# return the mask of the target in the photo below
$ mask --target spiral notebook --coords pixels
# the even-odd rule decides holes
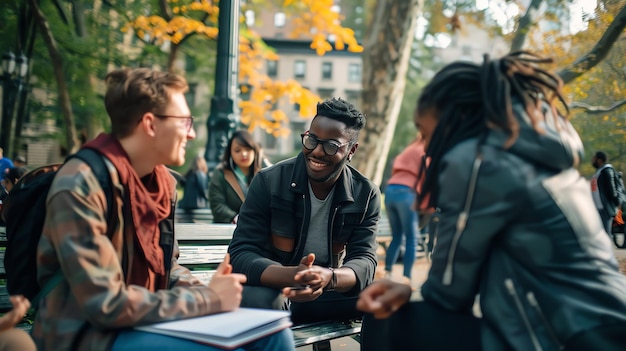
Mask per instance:
[[[249,308],[240,308],[234,311],[174,321],[158,323],[134,328],[137,330],[166,335],[190,340],[226,349],[233,349],[263,337],[287,328],[291,326],[290,312],[284,311]]]

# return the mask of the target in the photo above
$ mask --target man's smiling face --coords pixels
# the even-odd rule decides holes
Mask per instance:
[[[334,183],[339,177],[343,168],[355,151],[358,144],[350,144],[354,131],[348,129],[345,123],[319,115],[313,119],[308,134],[312,137],[316,139],[334,143],[341,145],[334,155],[329,155],[325,152],[323,142],[320,142],[311,150],[303,146],[303,151],[306,161],[306,167],[308,176],[311,181],[321,183]]]

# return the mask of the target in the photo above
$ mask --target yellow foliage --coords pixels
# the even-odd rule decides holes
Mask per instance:
[[[281,109],[281,105],[298,104],[301,118],[310,118],[314,116],[319,97],[293,80],[285,82],[275,81],[263,73],[267,60],[278,60],[278,56],[271,48],[267,47],[258,34],[244,27],[241,32],[239,42],[239,81],[243,83],[241,91],[250,95],[249,101],[240,101],[241,121],[251,130],[260,128],[277,137],[289,134],[289,118]],[[199,34],[213,40],[217,38],[218,32],[217,25],[219,9],[215,1],[203,0],[167,0],[174,16],[168,20],[159,16],[138,16],[124,26],[121,31],[133,29],[140,39],[148,35],[151,42],[157,45],[167,41],[177,44],[190,35]],[[335,49],[361,53],[364,49],[356,40],[353,29],[341,27],[342,16],[332,10],[334,0],[283,0],[283,7],[293,12],[290,19],[293,30],[290,35],[296,38],[311,38],[311,47],[319,56]],[[198,20],[198,14],[209,15],[205,23]],[[327,38],[334,36],[334,47]],[[245,23],[241,15],[240,22]]]
[[[290,34],[291,38],[309,38],[311,33],[315,33],[310,47],[320,56],[333,49],[327,38],[332,34],[335,38],[335,49],[343,50],[347,44],[349,52],[362,52],[363,48],[357,41],[352,30],[341,26],[342,15],[331,10],[334,4],[334,0],[302,0],[298,2],[285,0],[284,7],[297,6],[308,10],[291,19],[294,28]]]

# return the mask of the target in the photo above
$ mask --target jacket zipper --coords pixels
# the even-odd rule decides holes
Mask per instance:
[[[333,232],[334,224],[339,207],[338,205],[337,207],[335,207],[329,223],[329,232],[328,234],[329,238],[328,245],[329,263],[329,267],[335,267],[334,264],[333,259],[334,259],[332,247],[333,247]]]
[[[543,349],[540,344],[538,339],[533,330],[530,324],[530,322],[524,310],[520,299],[515,289],[514,284],[512,279],[508,278],[509,279],[505,279],[504,284],[509,293],[512,297],[519,312],[523,322],[528,331],[535,350],[542,351]]]
[[[553,340],[558,346],[559,350],[561,350],[565,347],[561,343],[545,316],[533,292],[528,292],[526,296],[529,303],[537,312],[545,325],[548,332],[550,336]]]
[[[444,285],[451,285],[453,277],[453,266],[456,250],[462,234],[466,226],[469,212],[477,184],[478,174],[479,169],[482,163],[482,156],[479,154],[474,161],[472,170],[468,192],[463,211],[459,214],[456,225],[456,230],[451,243],[443,276],[442,281]]]
[[[440,208],[436,207],[435,212],[430,219],[431,223],[428,224],[429,226],[428,230],[429,234],[429,242],[427,246],[430,250],[427,254],[432,256],[436,246],[437,241],[438,229],[440,220],[439,216]],[[429,259],[430,262],[430,256]]]
[[[291,259],[293,261],[298,257],[298,253],[303,244],[304,239],[303,241],[304,230],[306,218],[306,195],[302,193],[303,207],[305,210],[305,214],[303,215],[303,219],[302,221],[300,230],[298,243],[296,247],[293,252],[293,255]],[[302,257],[303,253],[300,255],[300,259],[298,259],[296,264],[299,264]]]

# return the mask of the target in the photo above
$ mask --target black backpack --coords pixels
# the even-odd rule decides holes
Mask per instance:
[[[35,169],[22,176],[5,199],[2,210],[2,216],[6,224],[7,244],[4,259],[4,264],[6,275],[7,289],[10,295],[22,294],[26,297],[36,306],[40,297],[36,295],[41,291],[37,281],[37,248],[42,232],[46,210],[46,200],[50,186],[58,170],[63,164],[52,164]],[[70,156],[66,160],[76,157],[87,163],[91,168],[106,195],[107,203],[107,219],[112,210],[113,203],[111,178],[103,155],[92,149],[85,148]],[[61,278],[62,274],[58,274],[56,278],[50,280],[54,283],[48,283],[44,290],[51,290]],[[42,292],[41,296],[45,296],[47,292]]]

